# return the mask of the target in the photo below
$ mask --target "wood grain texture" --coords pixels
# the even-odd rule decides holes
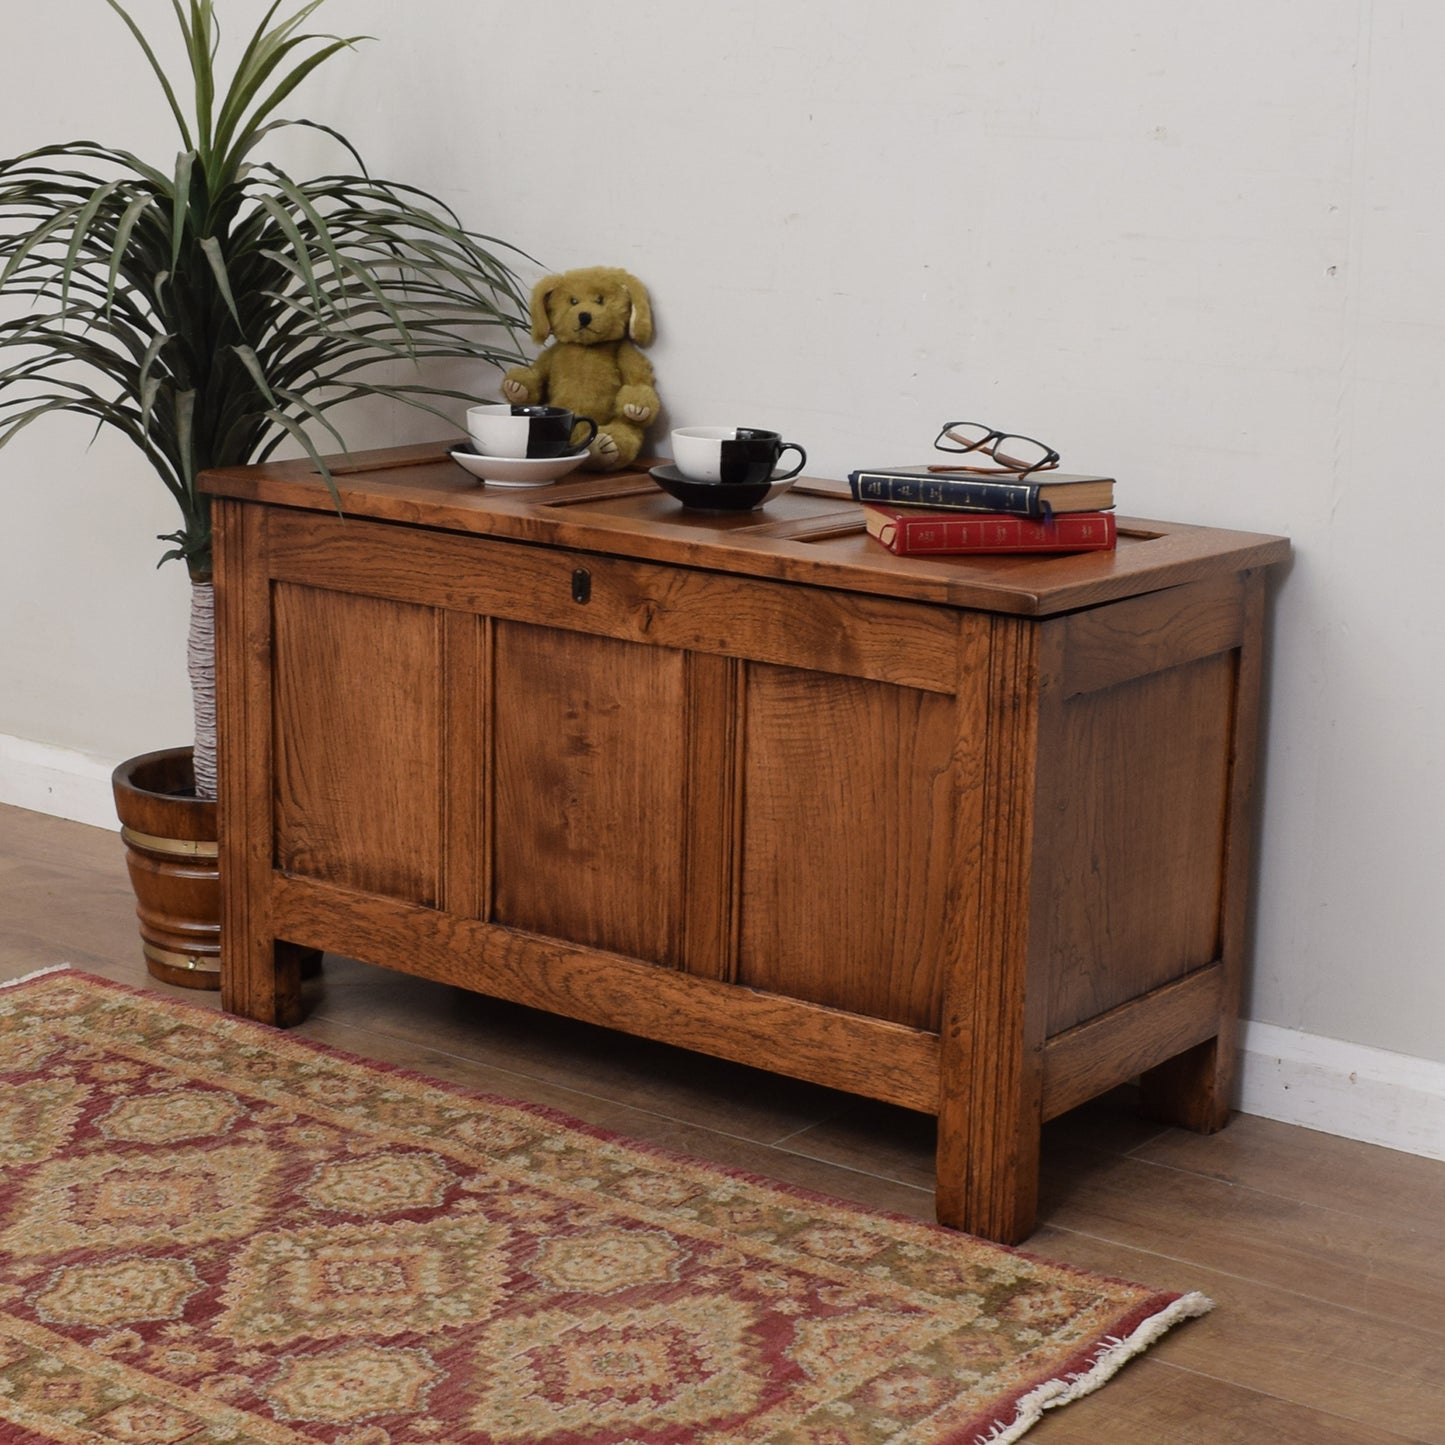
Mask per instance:
[[[736,880],[740,868],[743,758],[743,666],[738,660],[699,653],[686,655],[685,794],[683,802],[684,886],[684,937],[682,966],[690,973],[719,980],[736,981],[739,915]]]
[[[1239,576],[1225,576],[1128,599],[1110,607],[1091,609],[1069,616],[1062,687],[1064,697],[1097,690],[1237,648],[1245,632],[1245,597]]]
[[[692,976],[586,946],[469,920],[457,920],[433,910],[300,878],[279,878],[272,897],[279,932],[312,947],[325,938],[337,949],[404,971],[590,1022],[607,1024],[742,1062],[764,1063],[776,1071],[916,1109],[934,1109],[938,1075],[938,1039],[933,1033]]]
[[[309,481],[288,465],[222,480],[251,519],[221,555],[240,624],[228,633],[241,766],[238,979],[228,997],[259,1018],[294,1017],[299,996],[296,945],[352,950],[396,968],[898,1103],[937,1112],[937,1204],[942,1220],[1009,1241],[1032,1228],[1045,1094],[1045,1038],[1056,1035],[1051,1108],[1145,1068],[1150,1106],[1211,1129],[1221,1117],[1241,956],[1242,851],[1250,813],[1251,658],[1263,621],[1236,579],[1248,560],[1282,555],[1279,540],[1160,524],[1108,557],[899,560],[850,529],[850,504],[800,491],[769,516],[677,517],[644,477],[585,478],[528,498],[461,487],[422,452],[365,464],[342,480],[364,521],[310,505]],[[1220,987],[1164,989],[1219,960]]]
[[[1047,934],[1051,960],[1047,1032],[1053,1035],[1211,962],[1221,955],[1221,911],[1227,835],[1230,737],[1234,719],[1235,671],[1233,655],[1223,653],[1066,700],[1048,745],[1059,766],[1047,810]]]
[[[1035,557],[925,559],[892,557],[857,528],[840,531],[858,507],[837,495],[837,483],[823,483],[815,496],[805,478],[783,499],[797,526],[779,528],[766,508],[720,526],[707,516],[661,505],[662,494],[645,472],[594,478],[578,475],[546,489],[519,493],[478,487],[440,443],[342,459],[335,478],[345,515],[546,544],[711,569],[723,555],[726,570],[741,575],[1029,616],[1047,616],[1286,560],[1290,545],[1282,537],[1120,517],[1120,546],[1115,553],[1052,558],[1044,568]],[[209,472],[201,481],[206,492],[332,515],[337,504],[311,462],[304,460]]]
[[[336,517],[301,516],[275,517],[267,540],[273,577],[311,586],[349,590],[365,575],[367,595],[536,623],[620,640],[804,666],[834,668],[856,675],[943,692],[951,690],[950,667],[957,622],[952,612],[832,589],[808,591],[689,569],[662,567],[573,551],[520,546],[418,532],[410,534],[406,548],[396,548],[387,532],[348,524]],[[589,575],[589,600],[581,605],[573,598],[573,575],[580,569]]]
[[[497,624],[495,651],[494,917],[500,923],[675,967],[681,961],[685,866],[683,848],[687,750],[685,657],[681,652],[508,622]]]
[[[1030,939],[1033,880],[1033,795],[1038,758],[1041,632],[1038,628],[997,617],[991,627],[985,696],[987,748],[981,780],[981,813],[973,955],[951,978],[944,1006],[939,1104],[938,1207],[941,1222],[1014,1244],[1031,1232],[1036,1211],[1041,1115],[1044,1000]]]
[[[125,969],[142,985],[148,978],[136,927],[135,898],[128,882],[125,851],[117,830],[74,824],[29,811],[0,804],[0,978],[15,977],[68,960],[78,967]],[[209,992],[204,999],[218,1003],[217,995]]]
[[[937,1032],[943,988],[945,898],[952,883],[953,707],[950,699],[829,673],[749,666],[746,690],[738,982],[751,986]]]
[[[1043,1056],[1043,1118],[1055,1117],[1217,1036],[1225,981],[1223,964],[1213,964],[1046,1040]]]
[[[1225,1184],[1268,1196],[1307,1198],[1324,1208],[1386,1221],[1434,1236],[1445,1253],[1445,1161],[1428,1161],[1408,1153],[1306,1129],[1255,1116],[1238,1115],[1224,1132],[1210,1134],[1158,1128],[1132,1152],[1140,1159],[1202,1175]],[[1431,1184],[1422,1188],[1422,1172]]]
[[[1231,725],[1227,739],[1228,774],[1222,893],[1219,904],[1219,924],[1224,975],[1218,1031],[1212,1039],[1148,1072],[1142,1080],[1144,1107],[1153,1117],[1204,1132],[1220,1130],[1230,1117],[1237,1061],[1236,1037],[1244,984],[1248,895],[1257,809],[1256,790],[1265,594],[1262,571],[1242,575],[1245,625],[1236,657]]]
[[[442,684],[445,673],[441,614],[427,607],[282,583],[272,591],[276,862],[283,871],[334,880],[346,886],[436,906],[443,891],[444,730]]]
[[[1086,1416],[1068,1409],[1050,1417],[1031,1433],[1041,1445],[1192,1445],[1350,1445],[1387,1445],[1402,1438],[1385,1428],[1333,1416],[1324,1411],[1168,1367],[1151,1358],[1139,1361],[1100,1394]]]
[[[1198,1288],[1216,1303],[1216,1311],[1188,1329],[1177,1332],[1143,1361],[1180,1378],[1171,1386],[1194,1413],[1177,1424],[1206,1445],[1252,1445],[1257,1440],[1445,1442],[1437,1361],[1442,1341],[1440,1334],[1369,1317],[1265,1284],[1083,1234],[1047,1226],[1030,1240],[1030,1248],[1050,1257],[1124,1278],[1144,1276],[1166,1288]],[[1157,1405],[1142,1404],[1133,1392],[1115,1388],[1134,1376],[1132,1364],[1104,1394],[1114,1393],[1113,1408],[1092,1423],[1081,1413],[1064,1439],[1154,1442],[1192,1436],[1148,1433],[1158,1427]]]
[[[272,1024],[295,1024],[300,1016],[300,961],[291,951],[277,949],[269,908],[273,852],[272,803],[272,702],[270,588],[265,561],[265,514],[260,508],[221,501],[212,507],[217,680],[218,808],[222,877],[221,1002],[226,1009]]]
[[[1101,1234],[1138,1250],[1162,1254],[1325,1302],[1342,1310],[1388,1320],[1444,1338],[1440,1303],[1445,1294],[1445,1254],[1436,1228],[1409,1226],[1395,1220],[1341,1212],[1327,1207],[1209,1180],[1197,1173],[1161,1167],[1131,1156],[1103,1157],[1071,1175],[1066,1197],[1053,1185],[1041,1205],[1057,1228]],[[1434,1190],[1419,1202],[1438,1204],[1442,1187],[1436,1160]]]
[[[493,878],[492,830],[488,827],[487,800],[492,796],[493,738],[492,631],[489,621],[466,613],[443,613],[442,653],[443,741],[442,831],[443,869],[441,906],[460,917],[489,917]]]

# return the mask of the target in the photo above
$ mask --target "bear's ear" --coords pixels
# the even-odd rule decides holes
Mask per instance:
[[[545,276],[535,283],[531,293],[529,312],[532,340],[539,344],[545,341],[551,333],[551,324],[547,309],[547,304],[551,294],[561,283],[562,277],[556,274]]]
[[[643,284],[630,274],[625,277],[625,286],[631,302],[631,308],[628,326],[628,335],[639,346],[650,345],[655,334],[649,294]]]

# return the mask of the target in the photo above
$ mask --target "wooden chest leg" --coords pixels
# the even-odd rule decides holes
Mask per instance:
[[[973,742],[961,753],[954,857],[972,861],[969,889],[960,888],[951,929],[958,951],[950,963],[941,1019],[936,1211],[939,1222],[995,1241],[1016,1244],[1032,1232],[1036,1221],[1042,1112],[1042,1064],[1046,995],[1030,942],[1033,865],[1032,801],[1035,795],[1040,709],[1047,704],[1044,676],[1060,672],[1062,632],[1011,618],[994,618],[985,627],[965,629],[960,650],[957,737]]]
[[[1263,627],[1264,575],[1258,572],[1241,575],[1244,617],[1237,663],[1225,838],[1225,867],[1219,917],[1223,974],[1216,1035],[1142,1075],[1142,1106],[1149,1117],[1205,1134],[1223,1129],[1230,1116],[1236,1067],[1238,1020],[1242,1000],[1248,890],[1255,805],[1257,731],[1261,682],[1261,642]]]
[[[939,1223],[1000,1243],[1017,1244],[1034,1231],[1037,1211],[1040,1147],[1040,1122],[1036,1110],[1031,1118],[1022,1117],[1013,1100],[997,1099],[991,1103],[975,1099],[975,1112],[952,1107],[940,1112],[938,1126],[936,1214]]]
[[[939,1223],[1001,1243],[1016,1244],[1033,1232],[1036,1223],[1042,1123],[1042,1070],[1040,1049],[1030,1046],[1024,1011],[994,1014],[992,1025],[976,1026],[983,1015],[975,1011],[961,1015],[941,1036],[942,1062],[938,1124],[936,1210]]]
[[[300,1022],[303,1015],[301,985],[304,970],[313,973],[318,955],[316,951],[283,941],[245,935],[245,929],[233,926],[223,938],[222,1007],[227,1011],[278,1027],[290,1027]]]
[[[306,962],[315,956],[315,951],[277,939],[273,947],[274,957],[273,1022],[279,1027],[290,1027],[300,1022],[303,1015],[301,992],[301,983]]]
[[[218,805],[222,886],[221,999],[223,1009],[265,1023],[284,1026],[299,1022],[302,950],[274,938],[270,902],[272,866],[272,692],[269,665],[272,645],[270,592],[266,572],[266,521],[261,508],[219,499],[212,511],[215,563],[218,718]]]
[[[1206,1041],[1141,1075],[1141,1107],[1147,1117],[1202,1133],[1213,1133],[1223,1128],[1230,1116],[1235,1054],[1234,1031],[1231,1027],[1226,1033]]]

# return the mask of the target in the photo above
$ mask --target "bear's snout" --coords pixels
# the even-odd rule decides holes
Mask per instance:
[[[579,328],[587,328],[592,322],[592,314],[586,311],[577,313],[576,321]]]

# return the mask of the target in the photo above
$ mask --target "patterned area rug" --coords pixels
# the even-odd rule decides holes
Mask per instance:
[[[364,1061],[213,1011],[57,969],[0,989],[0,1441],[192,1445],[953,1445],[1014,1440],[1046,1409],[1094,1389],[1175,1322],[1210,1308],[1202,1296],[1159,1293],[635,1144],[534,1107],[487,1097]]]

